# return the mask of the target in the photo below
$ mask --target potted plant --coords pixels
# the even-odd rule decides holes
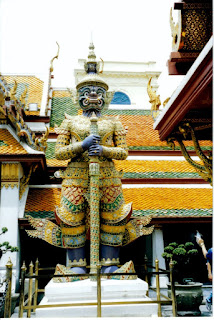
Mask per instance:
[[[173,272],[175,284],[175,289],[177,305],[177,309],[178,315],[182,316],[186,316],[190,315],[197,316],[201,314],[199,307],[201,305],[203,298],[202,287],[202,283],[194,282],[194,266],[197,262],[198,250],[194,248],[194,244],[191,242],[187,242],[183,244],[177,244],[176,242],[172,242],[164,248],[164,252],[162,255],[166,262],[166,266],[168,266],[171,259],[173,263]],[[170,291],[171,283],[168,286],[169,292],[168,290],[169,297],[171,294],[171,289]]]
[[[17,252],[19,250],[18,247],[14,247],[10,245],[8,241],[6,241],[1,243],[0,244],[0,260],[2,256],[2,255],[9,251],[13,252]],[[0,292],[0,317],[3,317],[4,313],[5,294],[7,292]],[[13,310],[15,307],[16,301],[18,296],[14,295],[14,299],[12,296],[12,304],[11,309]],[[5,227],[3,227],[0,234],[1,235],[7,232],[9,230]],[[4,284],[4,280],[2,279],[0,279],[0,289]]]

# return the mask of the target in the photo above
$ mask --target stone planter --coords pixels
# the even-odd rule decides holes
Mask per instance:
[[[175,285],[175,292],[177,304],[177,312],[178,316],[200,316],[201,312],[199,308],[203,300],[202,283],[196,282],[188,282],[190,283],[184,285],[176,284]],[[168,284],[168,295],[171,299],[171,284]]]

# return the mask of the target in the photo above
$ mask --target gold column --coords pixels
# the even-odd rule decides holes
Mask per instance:
[[[160,301],[160,289],[159,274],[158,275],[159,269],[159,261],[157,258],[155,261],[155,268],[157,273],[156,274],[156,287],[157,297],[157,301]],[[161,303],[158,303],[158,317],[162,317],[161,307]]]
[[[19,186],[20,165],[19,163],[18,163],[2,163],[1,166],[1,188],[5,187],[6,189],[10,187],[13,188],[18,188]]]

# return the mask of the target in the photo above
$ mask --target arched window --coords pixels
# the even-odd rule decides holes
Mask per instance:
[[[116,91],[111,102],[111,104],[127,105],[130,105],[131,103],[130,98],[124,93],[118,91],[117,93]]]

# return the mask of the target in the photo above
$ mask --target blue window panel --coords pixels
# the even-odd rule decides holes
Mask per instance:
[[[111,104],[127,105],[130,105],[131,103],[130,98],[125,93],[119,92],[115,92],[115,93],[111,102]]]

